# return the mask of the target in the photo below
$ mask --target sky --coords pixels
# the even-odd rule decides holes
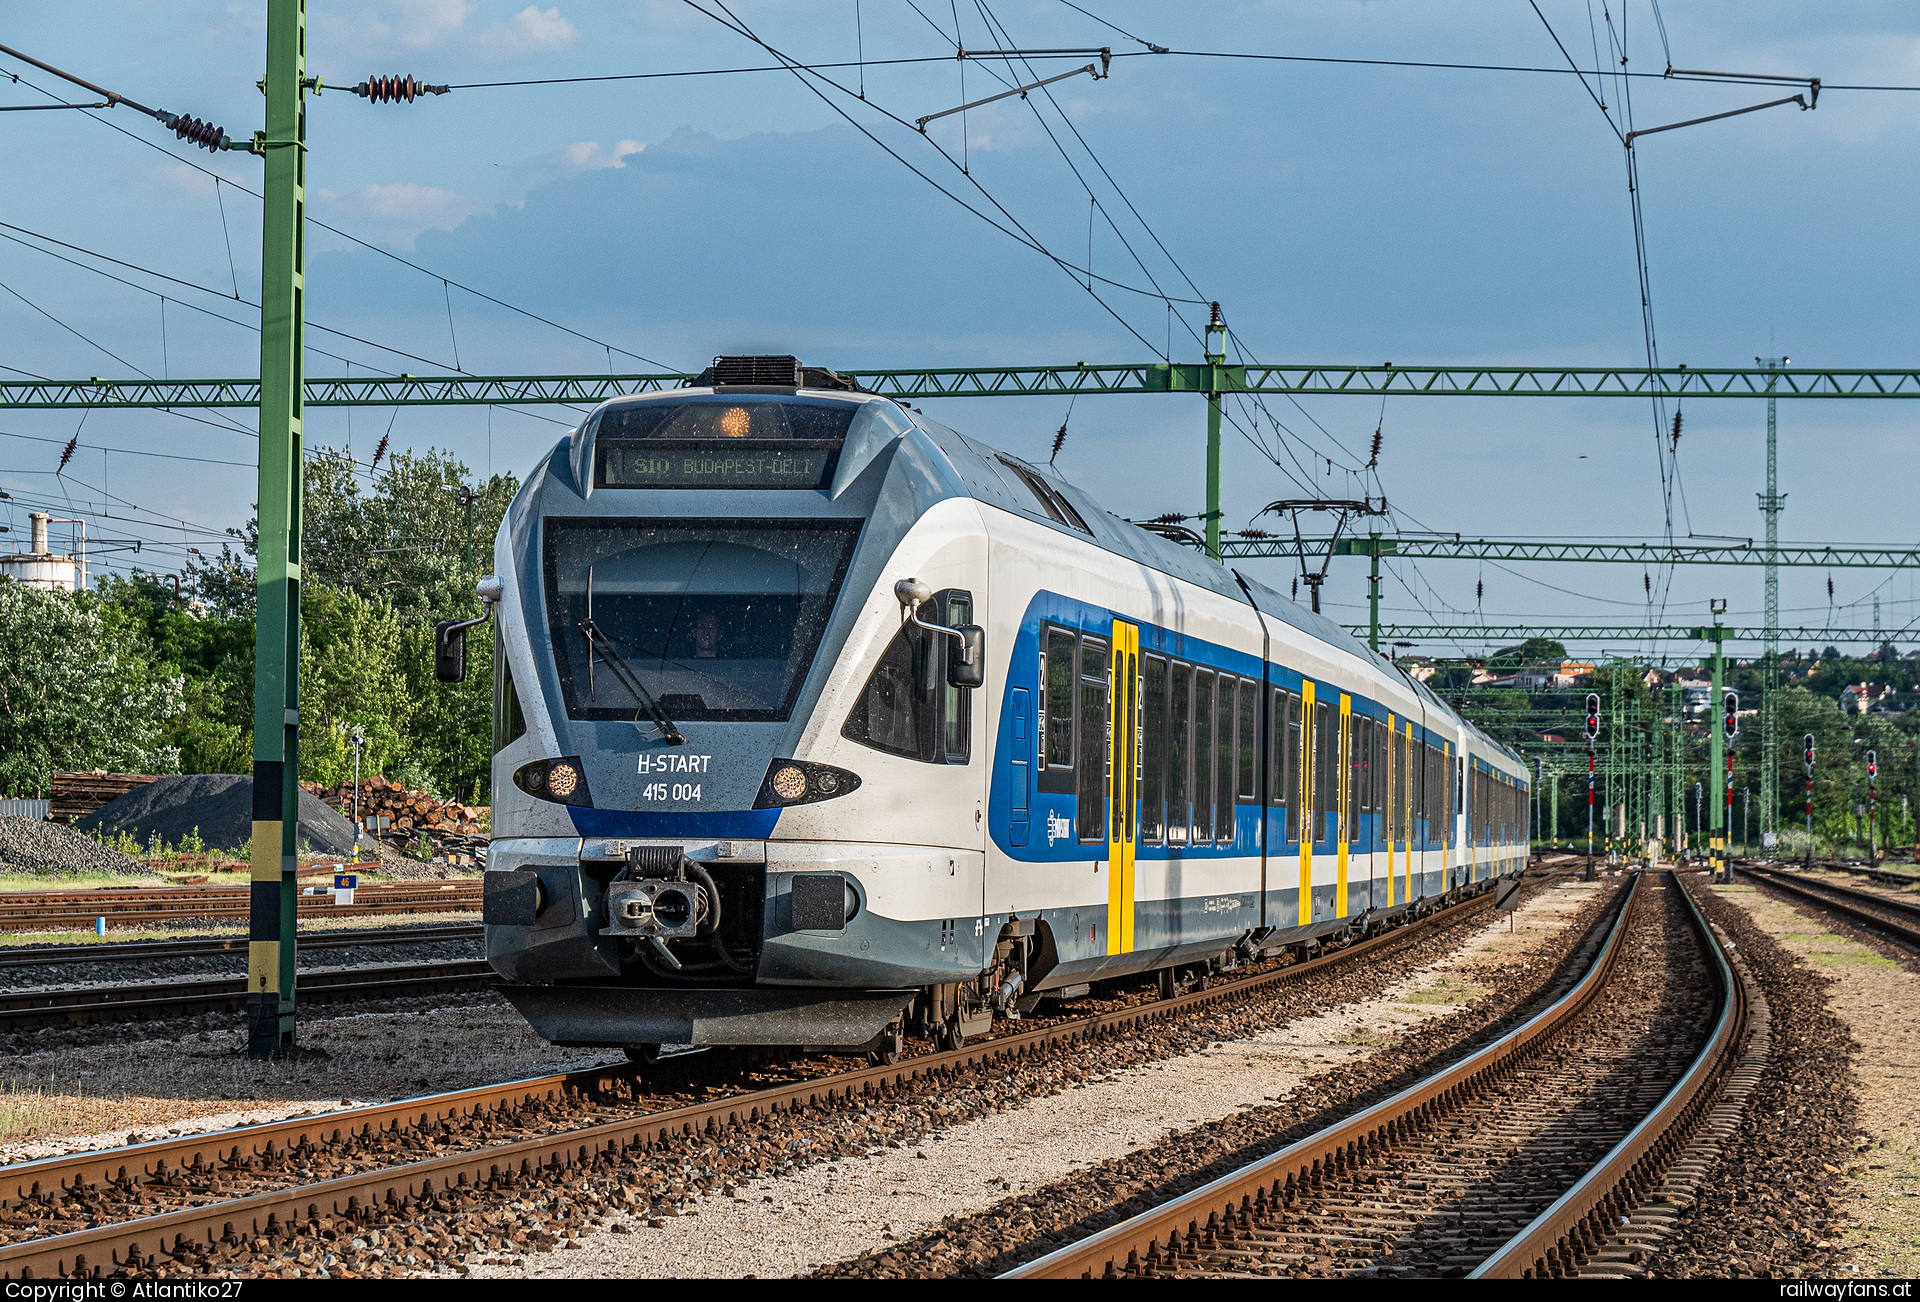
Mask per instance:
[[[1910,6],[1554,0],[1525,3],[1103,3],[832,0],[817,4],[312,0],[309,69],[336,88],[387,73],[460,88],[410,105],[375,105],[333,89],[309,101],[309,217],[308,246],[308,375],[696,370],[720,352],[794,352],[809,364],[856,368],[1199,359],[1207,301],[1220,301],[1239,356],[1273,363],[1645,365],[1646,349],[1625,157],[1614,123],[1653,126],[1744,107],[1800,88],[1570,75],[1568,62],[1658,75],[1666,66],[1824,79],[1816,110],[1786,106],[1642,138],[1636,148],[1652,319],[1661,360],[1704,368],[1788,355],[1795,366],[1907,366],[1916,359],[1920,92],[1846,87],[1920,85],[1920,16]],[[1688,401],[1672,490],[1663,490],[1654,409],[1644,400],[1278,398],[1229,410],[1225,526],[1276,528],[1260,508],[1279,498],[1388,496],[1391,531],[1511,538],[1763,534],[1764,402]],[[0,113],[0,367],[55,378],[257,375],[259,266],[259,160],[195,150],[127,109]],[[139,555],[98,542],[98,566],[178,571],[190,546],[211,550],[254,502],[253,412],[0,412],[0,520],[22,534],[34,503],[88,516],[91,539],[143,539]],[[0,41],[147,104],[210,119],[241,138],[260,125],[265,4],[109,0],[76,10],[0,0]],[[1058,471],[1126,518],[1204,509],[1205,403],[1195,394],[927,401],[935,419],[1037,461],[1067,423]],[[1383,615],[1399,622],[1702,622],[1709,597],[1728,600],[1730,624],[1759,624],[1760,569],[1390,562]],[[1794,401],[1779,403],[1783,539],[1916,545],[1909,402]],[[448,449],[474,470],[525,474],[578,416],[565,408],[309,409],[308,445]],[[1911,573],[1788,568],[1781,577],[1782,623],[1840,627],[1920,628]],[[1112,47],[1111,76],[1081,76],[914,130],[913,120],[1001,90],[1019,65],[954,57],[956,50]],[[0,106],[92,97],[1,54]],[[1348,622],[1365,619],[1364,561],[1334,561],[1325,609]],[[839,85],[781,70],[636,78],[778,63],[739,28]],[[1258,560],[1245,568],[1284,591],[1292,563]],[[1509,65],[1519,72],[1383,66],[1394,61]],[[1032,60],[1043,76],[1082,65],[1079,56]]]

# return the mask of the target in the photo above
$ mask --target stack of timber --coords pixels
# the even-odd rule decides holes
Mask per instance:
[[[92,814],[107,804],[139,787],[156,781],[156,775],[112,773],[101,770],[88,772],[66,771],[52,773],[48,820],[62,823],[71,823]]]
[[[369,832],[395,849],[410,853],[422,836],[430,842],[437,857],[483,856],[488,839],[485,827],[486,809],[449,801],[441,801],[424,791],[410,790],[379,775],[361,780],[359,792],[359,815]],[[326,789],[312,782],[301,785],[323,802],[352,819],[354,806],[354,785],[351,781]],[[379,817],[391,820],[380,827]]]

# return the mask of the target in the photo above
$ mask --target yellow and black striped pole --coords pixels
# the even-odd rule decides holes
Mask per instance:
[[[250,1058],[270,1058],[291,1051],[294,1045],[297,884],[296,835],[298,817],[303,300],[305,0],[268,0],[266,128],[252,143],[264,160],[264,194],[259,443],[254,757],[247,1014]]]

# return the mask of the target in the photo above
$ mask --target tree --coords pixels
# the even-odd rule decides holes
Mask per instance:
[[[88,593],[76,595],[30,587],[11,579],[0,579],[0,687],[0,788],[12,794],[45,792],[55,770],[103,768],[124,771],[168,773],[178,768],[179,748],[167,743],[168,725],[183,712],[182,678],[155,665],[138,621]]]

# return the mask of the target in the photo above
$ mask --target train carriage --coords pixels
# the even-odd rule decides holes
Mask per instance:
[[[1336,945],[1522,870],[1527,842],[1525,767],[1389,661],[1257,581],[1111,515],[1053,475],[790,358],[721,358],[696,387],[602,403],[528,478],[503,521],[483,594],[497,617],[492,842],[485,882],[487,950],[509,997],[546,1039],[654,1054],[663,1045],[771,1045],[896,1052],[910,1034],[951,1044],[1098,979],[1157,971],[1168,986],[1281,949]],[[442,632],[442,672],[460,672],[462,625]]]

